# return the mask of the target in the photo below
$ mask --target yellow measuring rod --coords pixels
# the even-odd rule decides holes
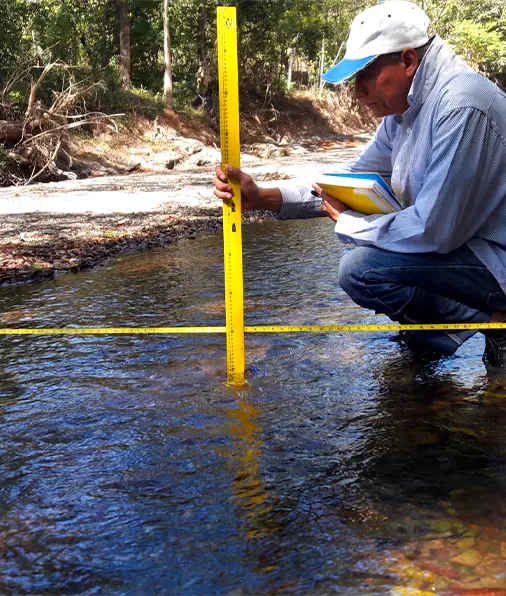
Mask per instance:
[[[241,206],[240,184],[230,180],[234,195],[231,201],[223,203],[224,270],[225,280],[226,341],[227,357],[227,372],[228,382],[235,385],[244,384],[245,360],[244,335],[244,307],[242,251]],[[217,7],[217,14],[220,123],[221,154],[223,170],[227,164],[236,167],[240,167],[240,143],[238,77],[236,7]]]

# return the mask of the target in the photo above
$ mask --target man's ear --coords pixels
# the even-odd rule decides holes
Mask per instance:
[[[402,51],[401,56],[401,63],[403,64],[406,71],[406,75],[410,78],[413,78],[420,63],[420,59],[415,49],[413,48],[409,48]]]

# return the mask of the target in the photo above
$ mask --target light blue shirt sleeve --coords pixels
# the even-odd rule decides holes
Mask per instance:
[[[499,206],[504,197],[499,193],[490,194],[498,174],[498,156],[505,154],[504,140],[486,114],[479,109],[466,107],[444,111],[434,125],[430,161],[424,175],[422,187],[413,205],[397,213],[367,216],[350,210],[340,215],[335,227],[336,235],[345,242],[351,241],[358,245],[372,246],[397,252],[410,253],[434,252],[447,253],[463,245],[475,235]]]

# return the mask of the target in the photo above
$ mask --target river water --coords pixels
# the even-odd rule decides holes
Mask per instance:
[[[143,336],[7,336],[1,338],[0,593],[207,594],[309,593],[314,594],[466,594],[465,589],[506,588],[505,456],[506,380],[488,375],[481,362],[483,339],[476,335],[455,356],[430,364],[418,363],[384,333],[247,335],[248,386],[238,389],[226,386],[224,337],[220,335]],[[222,236],[213,235],[165,249],[124,257],[96,271],[64,276],[45,284],[0,290],[1,327],[223,325]],[[330,220],[252,223],[244,228],[246,324],[308,324],[383,323],[387,321],[353,305],[336,284],[339,257],[344,249],[333,236]]]

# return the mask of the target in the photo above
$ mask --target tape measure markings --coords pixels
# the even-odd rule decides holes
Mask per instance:
[[[0,335],[109,335],[132,334],[198,334],[225,333],[226,328],[222,326],[211,326],[207,327],[154,327],[150,328],[132,327],[90,328],[34,328],[0,329]]]
[[[309,325],[301,326],[293,325],[271,326],[246,326],[244,331],[258,333],[286,333],[309,332],[352,332],[375,331],[435,331],[458,330],[467,330],[474,329],[478,330],[495,329],[506,329],[506,323],[461,323],[449,324],[444,323],[440,324],[381,324],[377,325],[373,324],[357,325]]]
[[[263,325],[245,326],[243,330],[247,333],[291,333],[308,332],[312,333],[331,332],[402,331],[402,330],[419,331],[471,330],[506,329],[506,323],[456,323],[454,324],[411,324],[401,325],[395,324],[373,325],[337,325],[311,326],[283,325],[279,326]],[[200,327],[141,327],[77,328],[73,327],[65,328],[6,328],[0,329],[0,335],[109,335],[132,334],[204,334],[227,333],[227,326],[202,326]]]

